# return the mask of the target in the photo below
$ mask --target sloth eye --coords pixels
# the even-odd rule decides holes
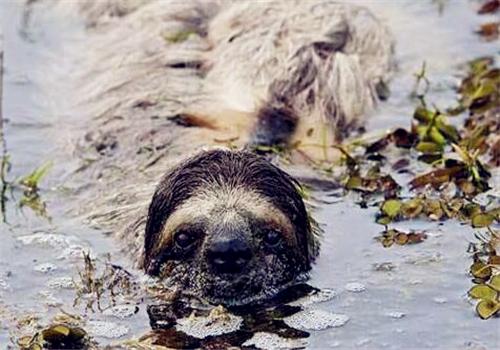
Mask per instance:
[[[177,246],[183,249],[187,248],[193,244],[196,240],[195,236],[184,231],[180,231],[175,234],[174,239]]]
[[[282,236],[280,232],[276,230],[269,230],[265,233],[264,238],[264,242],[269,246],[276,246],[281,240]]]

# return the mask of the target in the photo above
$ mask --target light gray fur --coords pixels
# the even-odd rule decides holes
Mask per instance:
[[[325,122],[334,133],[347,124],[361,122],[376,103],[375,85],[389,80],[393,63],[393,39],[386,27],[367,10],[361,7],[329,1],[282,0],[265,2],[246,1],[88,0],[75,1],[60,1],[57,6],[61,13],[78,12],[85,18],[88,26],[86,38],[68,49],[68,55],[74,55],[80,67],[71,78],[80,98],[73,102],[75,112],[83,116],[81,124],[74,126],[77,141],[77,154],[83,158],[96,158],[94,162],[85,165],[79,173],[88,186],[79,195],[81,214],[97,224],[122,234],[130,252],[137,257],[142,247],[142,235],[145,211],[155,186],[163,173],[179,159],[203,147],[214,144],[213,136],[209,137],[201,130],[178,127],[166,121],[165,117],[185,112],[205,114],[217,118],[218,112],[224,110],[252,114],[284,91],[291,91],[292,107],[305,127]],[[316,42],[325,42],[335,49],[323,58],[311,45]],[[183,62],[201,62],[201,69],[177,69],[172,67]],[[96,156],[95,145],[109,144],[109,153]],[[176,43],[172,38],[183,32],[193,33]],[[306,86],[298,92],[289,83],[300,82]],[[153,102],[151,106],[143,108],[133,106],[142,101]],[[307,79],[297,74],[305,64]],[[222,123],[232,123],[229,116]],[[215,138],[223,138],[225,133],[219,133]],[[143,150],[147,146],[154,151]]]

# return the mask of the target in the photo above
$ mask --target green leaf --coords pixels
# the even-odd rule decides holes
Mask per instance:
[[[473,228],[480,228],[490,226],[493,222],[495,218],[492,214],[490,214],[481,213],[473,216],[471,220]]]
[[[469,290],[468,295],[472,298],[477,299],[492,300],[496,300],[498,293],[493,289],[486,285],[482,284],[481,285],[477,285],[473,287]]]
[[[357,176],[350,176],[346,184],[346,188],[349,189],[353,190],[355,189],[359,189],[363,187],[363,181],[361,177]]]
[[[417,144],[416,149],[416,150],[425,154],[430,154],[441,153],[442,151],[442,146],[438,144],[433,142],[422,141]]]
[[[401,207],[401,211],[402,215],[406,218],[414,218],[418,216],[423,210],[423,202],[421,198],[415,198],[410,200],[403,203]]]
[[[52,162],[47,162],[33,171],[28,175],[24,177],[19,180],[19,183],[29,188],[34,190],[38,189],[40,181],[44,178],[52,166]]]
[[[429,122],[433,119],[434,113],[431,111],[425,108],[426,107],[418,106],[414,112],[414,118],[422,122]]]
[[[500,275],[496,275],[492,277],[489,283],[489,284],[495,288],[500,291]]]
[[[441,115],[436,120],[436,126],[443,135],[449,140],[455,143],[459,141],[460,137],[458,132],[456,128],[447,122],[447,118]]]
[[[391,218],[395,218],[400,212],[400,211],[402,204],[400,200],[392,199],[391,199],[384,202],[381,209],[384,214]]]
[[[476,311],[481,318],[484,319],[488,319],[500,310],[500,304],[497,302],[490,300],[482,300],[477,304],[476,309]]]
[[[437,128],[433,126],[430,130],[429,132],[429,136],[433,142],[434,141],[437,144],[441,146],[445,145],[446,144],[446,140],[445,138]]]
[[[390,217],[386,216],[382,216],[377,219],[377,223],[383,225],[387,225],[392,221]]]

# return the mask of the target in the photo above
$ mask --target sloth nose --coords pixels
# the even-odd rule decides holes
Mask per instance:
[[[252,253],[249,247],[243,240],[237,239],[233,239],[231,240],[214,242],[208,250],[208,260],[212,267],[219,273],[240,273],[252,257]]]

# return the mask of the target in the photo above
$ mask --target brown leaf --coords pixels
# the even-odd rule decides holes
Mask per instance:
[[[427,236],[428,235],[423,232],[412,232],[408,234],[408,244],[414,244],[423,242],[427,237]]]
[[[491,23],[486,23],[481,25],[479,29],[476,32],[484,38],[489,41],[497,39],[499,35],[500,27],[500,23],[498,22],[489,22]]]
[[[459,165],[461,166],[456,166],[448,168],[440,169],[435,170],[430,172],[423,175],[418,176],[411,181],[410,185],[412,189],[425,186],[425,185],[429,184],[436,188],[440,185],[447,182],[456,174],[463,170],[463,166]]]
[[[484,14],[493,13],[497,11],[500,7],[500,0],[490,0],[486,2],[479,8],[478,13],[479,14]]]

